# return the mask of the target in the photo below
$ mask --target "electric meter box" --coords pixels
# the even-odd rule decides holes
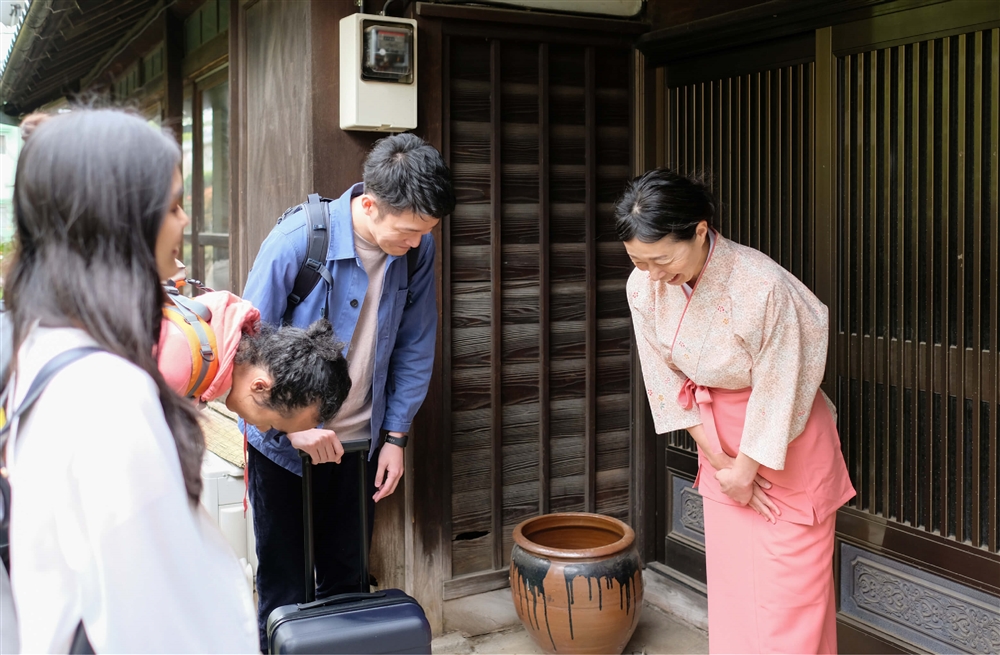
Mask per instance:
[[[340,20],[340,128],[346,130],[398,132],[417,128],[417,26],[415,20],[357,13]]]

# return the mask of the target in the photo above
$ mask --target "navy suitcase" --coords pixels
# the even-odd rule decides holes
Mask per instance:
[[[306,602],[278,607],[268,616],[267,631],[270,653],[390,654],[431,654],[431,630],[423,610],[415,600],[400,590],[393,589],[368,593],[368,543],[362,543],[362,591],[315,600],[312,507],[311,459],[303,453],[303,513],[306,572]],[[346,452],[359,452],[361,489],[360,511],[362,540],[367,541],[366,481],[366,456],[369,443],[365,441],[344,444]]]

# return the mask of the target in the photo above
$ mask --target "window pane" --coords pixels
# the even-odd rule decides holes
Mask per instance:
[[[193,213],[192,205],[193,189],[192,183],[193,177],[193,131],[192,90],[190,86],[186,91],[182,111],[182,127],[181,144],[182,154],[181,169],[183,181],[183,206],[191,221]],[[191,245],[191,233],[192,225],[190,221],[184,230],[183,245],[181,255],[182,262],[187,266],[186,274],[190,278],[193,274],[193,255]],[[191,291],[188,287],[184,287],[184,294],[191,296]]]
[[[219,242],[227,237],[229,232],[229,115],[228,106],[229,92],[228,81],[204,90],[202,97],[203,167],[204,183],[204,216],[202,232],[207,237],[201,240],[204,245],[205,284],[215,289],[229,289],[229,259],[228,247],[223,247]]]
[[[205,245],[202,249],[204,253],[206,266],[204,284],[208,287],[215,290],[229,290],[229,247]]]
[[[192,206],[192,196],[193,190],[192,186],[193,166],[193,123],[191,94],[188,94],[183,103],[182,124],[182,171],[184,191],[183,198],[183,206],[189,217],[193,215]],[[184,261],[189,267],[189,274],[191,265],[190,252],[186,251]],[[191,234],[191,223],[183,230],[186,235]]]

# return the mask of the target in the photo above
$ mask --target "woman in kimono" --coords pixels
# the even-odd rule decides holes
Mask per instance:
[[[708,187],[669,170],[658,168],[631,181],[616,207],[617,232],[635,266],[626,286],[649,401],[657,433],[686,429],[698,445],[699,471],[695,482],[704,500],[710,652],[836,653],[836,608],[832,569],[836,510],[855,494],[842,457],[833,406],[819,388],[824,375],[828,337],[828,310],[804,284],[761,252],[724,239],[713,227],[716,204]]]

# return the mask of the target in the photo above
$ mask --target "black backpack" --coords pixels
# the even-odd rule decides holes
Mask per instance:
[[[313,193],[308,195],[306,202],[287,209],[277,221],[279,223],[287,217],[301,210],[306,211],[306,223],[309,234],[309,240],[306,257],[301,264],[295,279],[292,290],[287,299],[286,310],[281,324],[290,324],[293,311],[314,289],[322,277],[331,289],[334,282],[325,264],[329,245],[328,209],[326,205],[334,200]],[[407,281],[408,287],[417,265],[420,247],[407,250]],[[329,294],[322,312],[322,318],[329,318]],[[406,306],[412,305],[412,293],[408,293]]]

